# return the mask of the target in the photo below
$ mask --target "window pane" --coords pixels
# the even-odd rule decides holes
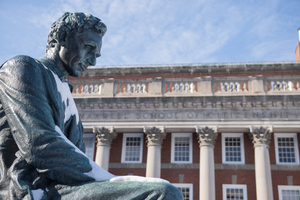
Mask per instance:
[[[300,199],[300,195],[299,190],[293,190],[285,189],[287,190],[282,190],[282,199],[287,200],[296,200]]]
[[[84,137],[84,139],[83,137],[86,149],[85,155],[91,159],[92,160],[93,160],[94,152],[94,138],[92,137]]]
[[[278,144],[278,152],[279,162],[284,163],[295,163],[295,155],[294,150],[295,152],[294,142],[294,138],[292,137],[284,137],[286,138],[280,137],[282,138],[277,138]]]
[[[190,161],[190,137],[175,137],[174,146],[174,161]]]
[[[141,137],[126,137],[125,159],[125,161],[140,161],[141,143]]]
[[[226,191],[226,200],[240,200],[244,199],[243,193],[243,189],[239,188],[227,188]]]
[[[234,141],[232,142],[225,142],[225,160],[231,162],[240,162],[242,160],[241,145],[241,138],[239,137],[225,137],[225,141]]]

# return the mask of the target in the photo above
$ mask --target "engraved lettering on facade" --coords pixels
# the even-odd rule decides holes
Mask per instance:
[[[187,117],[191,119],[192,118],[194,117],[194,114],[191,112],[190,111],[187,115]]]
[[[164,119],[165,118],[165,114],[163,113],[159,113],[158,116],[160,119]]]
[[[275,112],[271,112],[270,114],[270,118],[277,118],[277,113]]]

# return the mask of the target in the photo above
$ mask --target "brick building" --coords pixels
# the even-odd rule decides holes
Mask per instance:
[[[79,111],[85,130],[86,153],[99,165],[115,175],[126,175],[130,174],[151,177],[160,177],[169,181],[182,190],[186,199],[210,199],[276,200],[300,198],[300,169],[299,154],[300,132],[300,62],[278,62],[273,63],[209,64],[97,67],[89,69],[80,78],[69,80],[74,87],[73,95]],[[298,61],[300,57],[299,42],[295,53]]]

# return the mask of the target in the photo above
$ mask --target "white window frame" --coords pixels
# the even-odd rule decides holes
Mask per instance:
[[[144,134],[142,133],[124,133],[123,136],[122,151],[121,162],[124,163],[142,163],[143,148]],[[127,161],[125,160],[126,152],[126,138],[128,137],[139,137],[141,138],[140,153],[140,160],[138,161]]]
[[[222,133],[222,163],[225,164],[245,164],[245,159],[244,142],[244,134],[242,133]],[[226,154],[225,147],[226,149],[225,142],[225,138],[227,138],[228,137],[240,137],[241,151],[241,161],[226,161]]]
[[[95,154],[94,156],[95,150],[95,134],[84,134],[83,137],[83,142],[85,138],[93,138],[93,145],[92,150],[93,154],[91,159],[94,160],[94,158]],[[85,146],[86,148],[86,145]]]
[[[193,200],[193,184],[189,183],[173,183],[171,184],[177,188],[179,187],[184,188],[189,188],[190,195],[189,199],[190,197],[190,200]]]
[[[223,194],[223,200],[226,200],[227,198],[226,193],[227,195],[226,190],[229,189],[243,189],[243,195],[244,199],[242,200],[247,200],[247,185],[243,184],[223,184],[222,186],[223,192],[222,190]]]
[[[278,188],[279,200],[283,200],[282,195],[282,190],[299,190],[300,193],[300,186],[290,186],[282,185],[278,185]]]
[[[295,133],[276,133],[274,134],[275,146],[276,160],[276,164],[279,165],[298,165],[299,163],[299,150],[298,145],[297,134]],[[283,162],[279,162],[279,158],[278,145],[278,138],[283,138],[289,137],[293,137],[294,139],[295,157],[295,163]]]
[[[193,162],[192,151],[193,147],[192,149],[192,133],[172,133],[171,144],[171,163],[191,163]],[[175,161],[175,137],[189,137],[189,156],[190,160],[188,161]]]

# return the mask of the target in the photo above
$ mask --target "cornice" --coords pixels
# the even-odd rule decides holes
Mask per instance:
[[[137,75],[141,76],[158,75],[177,75],[187,74],[191,75],[195,74],[203,76],[211,76],[220,74],[221,75],[238,75],[242,73],[245,74],[257,74],[257,73],[261,74],[268,73],[272,72],[273,73],[277,72],[279,76],[283,71],[285,74],[290,73],[300,72],[300,62],[268,62],[266,63],[231,63],[223,64],[225,63],[215,64],[192,64],[170,65],[151,65],[129,66],[102,66],[92,67],[87,70],[83,73],[82,78],[89,77],[107,77],[132,76]],[[75,80],[74,78],[70,78],[70,80]]]

